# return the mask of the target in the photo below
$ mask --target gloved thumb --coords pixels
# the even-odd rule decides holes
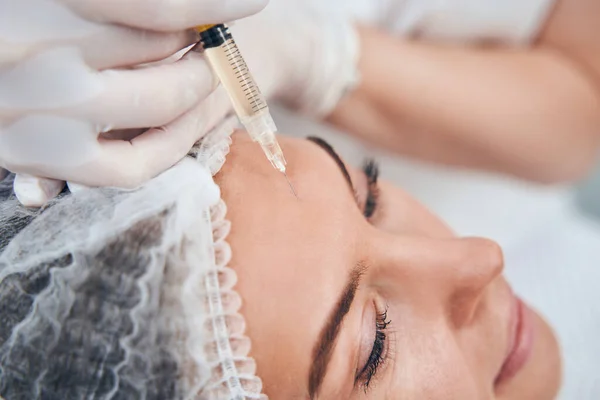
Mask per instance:
[[[28,207],[40,207],[42,206],[57,196],[64,188],[65,182],[57,180],[45,178],[40,178],[24,174],[17,174],[15,178],[13,186],[16,197],[23,206]]]

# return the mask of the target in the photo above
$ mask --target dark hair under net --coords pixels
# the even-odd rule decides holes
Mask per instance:
[[[10,273],[0,281],[0,395],[9,400],[54,399],[59,400],[78,399],[179,399],[177,391],[178,365],[168,349],[170,339],[159,334],[152,338],[151,354],[146,353],[135,362],[138,373],[143,375],[136,385],[124,380],[117,383],[117,369],[126,356],[119,340],[132,334],[133,324],[130,313],[140,301],[140,288],[137,284],[138,279],[146,273],[152,249],[156,247],[161,239],[162,221],[159,216],[138,223],[102,247],[86,254],[65,254],[30,268],[25,272]],[[72,307],[65,311],[61,321],[51,320],[35,312],[34,301],[51,286],[53,272],[67,269],[78,263],[84,276],[77,280],[76,287],[67,288],[73,292]],[[14,214],[0,226],[0,251],[35,218],[36,213],[18,208]],[[12,176],[0,184],[1,201],[12,201]],[[36,327],[35,337],[19,333],[19,328],[27,320]],[[0,264],[0,272],[9,266]],[[146,332],[137,332],[138,337]]]

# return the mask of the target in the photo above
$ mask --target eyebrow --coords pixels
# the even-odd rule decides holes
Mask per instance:
[[[365,268],[364,264],[358,263],[350,273],[345,287],[335,307],[331,313],[326,324],[323,328],[320,334],[319,339],[313,350],[313,359],[312,366],[309,373],[309,398],[314,399],[321,386],[327,370],[328,365],[332,357],[337,337],[339,336],[344,318],[349,312]]]
[[[353,195],[354,195],[355,191],[354,186],[349,173],[344,163],[341,158],[329,143],[322,139],[318,137],[311,136],[306,138],[307,140],[314,143],[324,150],[334,160],[336,164],[339,168],[347,183]]]

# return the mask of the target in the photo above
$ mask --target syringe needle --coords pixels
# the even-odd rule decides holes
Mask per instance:
[[[298,196],[296,192],[287,175],[284,171],[283,173],[292,192],[297,199],[298,199]]]

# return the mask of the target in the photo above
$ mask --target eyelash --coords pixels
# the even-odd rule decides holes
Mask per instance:
[[[378,185],[379,171],[379,165],[374,159],[370,159],[365,161],[362,168],[363,173],[366,174],[368,191],[363,212],[365,218],[370,219],[375,213],[377,209],[379,201],[379,189]]]
[[[387,336],[385,331],[391,322],[388,320],[387,313],[387,309],[383,313],[377,314],[376,323],[376,332],[375,339],[371,353],[365,366],[358,376],[358,380],[362,381],[362,385],[366,394],[371,383],[372,379],[376,376],[379,369],[386,360],[384,353],[386,348],[386,342]]]

